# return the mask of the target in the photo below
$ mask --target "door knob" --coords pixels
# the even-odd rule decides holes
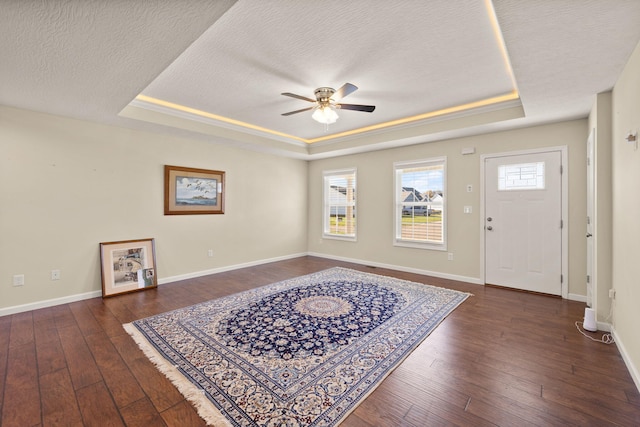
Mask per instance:
[[[493,221],[492,220],[492,217],[488,217],[487,220],[489,222]]]
[[[587,233],[586,236],[587,238],[592,237],[592,234],[591,233]]]
[[[490,231],[492,231],[493,227],[492,229],[492,226],[487,226],[487,230]]]

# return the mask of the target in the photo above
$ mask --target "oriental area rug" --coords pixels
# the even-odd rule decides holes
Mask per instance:
[[[147,356],[197,408],[199,415],[211,426],[336,426],[366,398],[398,364],[432,332],[442,320],[471,294],[342,268],[326,270],[135,321],[124,326]]]

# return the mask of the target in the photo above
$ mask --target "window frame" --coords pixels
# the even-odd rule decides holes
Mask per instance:
[[[322,238],[349,241],[357,241],[357,214],[358,210],[357,205],[357,168],[349,168],[323,171],[322,176],[323,194],[322,219]],[[338,204],[331,204],[329,199],[331,184],[331,177],[340,176],[346,176],[353,175],[353,201],[345,203],[344,205]],[[353,234],[342,234],[332,233],[330,229],[330,223],[331,219],[330,215],[332,206],[345,207],[345,217],[348,206],[353,206]]]
[[[447,214],[448,216],[447,201],[448,197],[447,190],[447,156],[438,156],[424,159],[394,162],[393,166],[394,184],[394,221],[393,246],[442,251],[446,251],[448,242],[447,235]],[[403,170],[412,168],[437,166],[441,164],[443,177],[442,188],[442,196],[443,200],[442,205],[442,242],[424,240],[424,241],[402,238],[402,215],[403,205],[419,206],[428,205],[428,202],[423,202],[403,203],[402,196],[402,176]]]

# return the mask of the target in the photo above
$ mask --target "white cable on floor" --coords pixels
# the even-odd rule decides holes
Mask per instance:
[[[575,323],[576,327],[580,333],[591,340],[596,342],[600,342],[606,344],[611,344],[615,342],[613,337],[611,334],[607,333],[603,334],[601,339],[596,339],[588,335],[579,327],[580,321],[576,321]]]

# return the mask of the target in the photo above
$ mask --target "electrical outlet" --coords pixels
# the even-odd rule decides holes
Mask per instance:
[[[24,274],[13,275],[13,286],[23,286],[25,283],[25,278]]]
[[[615,295],[616,293],[615,289],[609,289],[609,298],[614,299],[615,299]]]
[[[454,254],[452,253],[448,253],[448,261],[453,261],[454,258]]]
[[[214,256],[213,249],[209,249],[207,253],[208,255],[208,257],[212,257]]]
[[[61,271],[58,269],[53,269],[55,270],[51,270],[51,280],[53,281],[60,280],[61,276]]]

